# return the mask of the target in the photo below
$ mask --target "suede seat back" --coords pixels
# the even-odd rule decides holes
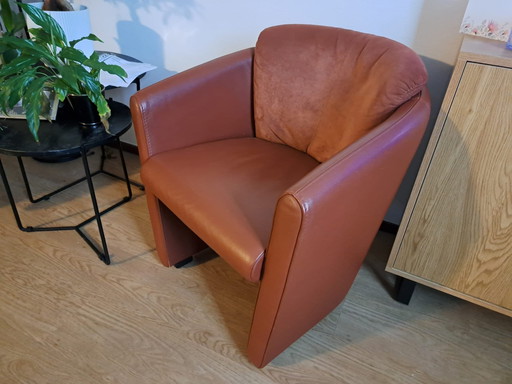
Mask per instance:
[[[285,25],[266,29],[260,35],[256,45],[254,63],[254,107],[256,136],[269,141],[288,145],[306,153],[322,163],[366,134],[389,116],[394,110],[419,92],[428,79],[424,65],[415,52],[401,44],[385,38],[343,29],[321,26]]]

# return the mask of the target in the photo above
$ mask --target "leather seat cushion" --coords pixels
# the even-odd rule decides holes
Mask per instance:
[[[155,155],[143,164],[141,174],[143,182],[151,188],[151,192],[159,199],[193,231],[236,270],[249,281],[259,281],[265,250],[268,244],[275,207],[278,199],[285,191],[319,164],[316,160],[305,153],[287,146],[252,137],[217,141],[174,150]]]

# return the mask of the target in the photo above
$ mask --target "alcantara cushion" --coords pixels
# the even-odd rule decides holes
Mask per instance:
[[[378,36],[330,27],[288,25],[266,29],[261,34],[256,45],[254,68],[254,99],[256,136],[272,142],[283,143],[308,154],[320,162],[325,161],[366,134],[384,120],[398,107],[420,91],[427,82],[427,74],[424,65],[415,52],[400,43]]]

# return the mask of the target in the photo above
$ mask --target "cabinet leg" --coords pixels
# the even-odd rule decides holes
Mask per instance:
[[[400,276],[397,276],[395,284],[395,300],[401,303],[408,305],[413,294],[416,284],[415,282],[406,279]]]

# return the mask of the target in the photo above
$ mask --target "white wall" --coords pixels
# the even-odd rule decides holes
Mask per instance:
[[[92,28],[105,42],[97,47],[132,55],[172,72],[180,71],[223,54],[255,44],[259,31],[268,26],[286,23],[307,23],[337,26],[382,35],[399,41],[434,59],[452,64],[460,41],[458,30],[468,0],[319,0],[313,1],[275,0],[242,1],[236,0],[74,0],[75,4],[87,5],[90,9]],[[160,77],[156,71],[151,77],[151,82]]]
[[[89,7],[93,32],[104,40],[104,44],[96,44],[97,49],[121,52],[157,66],[160,68],[147,74],[142,84],[148,85],[167,76],[229,52],[254,45],[260,31],[268,26],[286,23],[305,23],[337,26],[382,35],[404,43],[429,59],[453,65],[462,38],[458,31],[468,0],[323,0],[309,1],[287,0],[260,0],[256,1],[226,0],[74,0],[74,4],[81,4]]]
[[[260,31],[268,26],[287,23],[308,23],[342,27],[380,35],[396,40],[412,48],[422,56],[430,75],[429,87],[431,92],[433,105],[433,117],[437,115],[463,36],[458,32],[468,0],[262,0],[255,1],[239,0],[74,0],[75,4],[86,5],[90,8],[92,31],[104,40],[104,44],[97,44],[96,49],[120,52],[158,66],[157,70],[149,72],[142,81],[142,85],[146,86],[168,76],[224,54],[254,45]],[[399,221],[410,191],[419,162],[417,158],[388,215],[388,220],[395,223]],[[129,89],[111,91],[111,97],[126,103],[135,89],[133,85]],[[123,141],[136,144],[132,131],[123,137]]]

